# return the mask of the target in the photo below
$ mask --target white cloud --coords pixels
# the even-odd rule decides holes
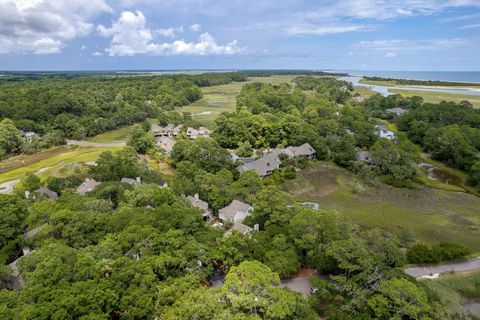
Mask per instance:
[[[98,51],[97,51],[93,53],[92,52],[92,56],[103,56],[103,53],[102,53]]]
[[[86,48],[85,44],[84,46],[83,44],[80,49],[83,50],[87,49]]]
[[[448,8],[471,6],[480,6],[480,0],[401,0],[396,1],[388,0],[326,0],[317,5],[313,5],[306,10],[295,13],[285,20],[289,22],[280,22],[285,25],[281,28],[286,31],[287,35],[297,35],[301,34],[312,35],[322,35],[347,32],[368,31],[376,28],[371,21],[383,21],[400,17],[416,16],[423,15],[431,15],[442,11]],[[364,24],[366,20],[369,24]],[[470,19],[473,15],[468,16]]]
[[[0,53],[23,52],[32,52],[38,54],[48,54],[60,52],[61,48],[65,46],[65,41],[78,37],[86,36],[93,29],[93,25],[89,20],[102,12],[111,12],[112,10],[104,0],[70,0],[66,1],[60,0],[0,0]]]
[[[194,24],[190,26],[190,30],[194,32],[198,32],[201,31],[202,27],[200,24]]]
[[[157,29],[153,31],[146,26],[146,19],[142,12],[138,11],[134,13],[124,10],[118,20],[114,22],[110,28],[100,25],[96,28],[102,36],[112,38],[110,47],[106,49],[110,56],[132,56],[138,54],[173,55],[228,55],[236,53],[242,50],[238,45],[237,41],[233,41],[227,44],[223,45],[218,44],[215,38],[208,33],[203,33],[196,42],[187,42],[184,40],[176,40],[172,42],[160,43],[154,42],[155,35],[158,35]]]
[[[341,33],[361,31],[372,29],[372,27],[363,25],[329,25],[325,26],[319,25],[318,26],[314,25],[295,25],[293,26],[289,26],[284,29],[288,35],[323,35]]]
[[[409,53],[421,51],[429,51],[448,50],[454,48],[456,49],[461,47],[465,47],[471,45],[471,40],[458,38],[451,39],[438,39],[416,40],[405,40],[401,39],[385,40],[361,41],[353,45],[352,48],[359,52],[375,53],[384,55],[386,57],[393,57],[401,53]]]
[[[460,29],[464,30],[473,29],[480,28],[480,24],[472,24],[468,25],[465,25],[460,28]]]
[[[152,32],[156,35],[157,35],[165,37],[174,38],[178,33],[182,33],[184,31],[183,26],[179,26],[181,27],[173,28],[161,29],[157,29]]]
[[[393,52],[387,52],[384,56],[384,57],[389,58],[393,58],[397,56],[397,54]]]

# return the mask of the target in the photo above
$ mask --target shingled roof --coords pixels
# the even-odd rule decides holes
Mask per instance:
[[[247,216],[249,212],[252,208],[251,206],[238,200],[233,200],[230,205],[219,210],[219,217],[222,221],[227,220],[240,222]]]

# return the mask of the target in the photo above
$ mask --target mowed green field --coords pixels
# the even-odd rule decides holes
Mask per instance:
[[[439,92],[421,91],[421,89],[417,90],[409,90],[389,89],[389,91],[398,94],[402,95],[404,97],[419,96],[423,98],[427,102],[434,103],[438,103],[442,101],[452,101],[456,103],[460,102],[465,100],[470,102],[475,108],[480,108],[480,95],[456,94],[447,93]]]
[[[35,161],[31,163],[28,159],[24,159],[26,165],[20,166],[14,169],[4,172],[0,174],[0,183],[13,180],[20,179],[24,176],[26,172],[38,172],[40,177],[45,178],[49,176],[52,172],[59,173],[65,167],[74,164],[89,162],[97,160],[100,154],[105,151],[110,151],[114,152],[119,150],[122,148],[90,147],[61,147],[58,152],[52,153],[41,153],[23,157],[35,157]],[[8,159],[0,163],[0,167],[4,166],[8,167],[11,161],[18,161],[13,158],[12,159]],[[44,156],[39,158],[39,154]]]
[[[231,112],[235,110],[236,104],[236,97],[240,92],[242,87],[246,82],[233,82],[229,84],[202,88],[203,95],[202,99],[191,104],[177,109],[180,112],[190,112],[193,116],[193,118],[208,127],[211,127],[216,117],[221,113],[226,111]],[[278,84],[286,82],[289,83],[295,76],[278,76],[264,77],[253,77],[247,82],[258,82],[274,84]]]
[[[309,201],[318,203],[320,208],[333,209],[342,212],[351,218],[353,222],[365,227],[379,227],[400,234],[409,233],[416,239],[430,243],[437,243],[443,241],[452,241],[462,243],[471,247],[475,252],[480,252],[480,198],[464,192],[458,192],[422,187],[415,190],[394,188],[389,186],[369,187],[364,185],[347,171],[332,164],[314,163],[305,170],[298,174],[297,178],[284,184],[283,189],[295,196],[298,201]]]

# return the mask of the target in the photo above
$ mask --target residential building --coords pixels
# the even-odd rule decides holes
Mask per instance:
[[[409,110],[398,107],[394,108],[386,109],[387,114],[388,113],[392,113],[396,115],[396,116],[400,116],[405,113],[408,113],[409,111]]]
[[[186,132],[187,138],[191,139],[204,138],[208,138],[212,132],[208,129],[204,127],[200,127],[198,130],[192,127],[189,127]]]
[[[77,187],[76,192],[76,193],[80,195],[84,195],[89,192],[93,191],[97,186],[101,184],[101,182],[98,182],[93,179],[91,179],[87,178],[81,185]]]
[[[203,219],[205,222],[209,222],[213,220],[213,216],[209,207],[208,203],[200,199],[198,194],[193,195],[195,196],[187,196],[187,200],[189,200],[192,205],[193,206],[201,210]]]
[[[234,222],[233,227],[226,232],[228,234],[233,233],[231,232],[235,231],[239,232],[245,235],[248,234],[254,230],[254,229],[244,224],[238,222]]]
[[[375,162],[370,152],[368,151],[358,151],[356,154],[356,160],[359,161],[369,164],[374,164]]]
[[[283,152],[279,149],[275,149],[266,155],[252,162],[243,165],[238,167],[237,169],[240,173],[252,170],[256,172],[259,176],[264,177],[270,175],[274,170],[278,169],[281,163],[280,156]]]
[[[121,182],[126,183],[133,186],[133,185],[137,185],[141,183],[141,178],[139,177],[135,178],[137,179],[127,178],[125,177],[121,179]]]
[[[231,203],[230,205],[219,210],[219,218],[224,222],[229,221],[235,223],[235,222],[242,223],[246,217],[250,215],[254,208],[247,204],[235,199]]]
[[[158,147],[165,151],[165,154],[170,155],[173,150],[173,148],[176,143],[176,141],[170,137],[166,136],[157,136],[156,139],[157,142],[156,143]]]
[[[168,124],[168,125],[164,127],[157,125],[153,124],[155,125],[151,125],[151,130],[152,132],[156,137],[161,136],[165,136],[169,137],[176,136],[180,133],[182,128],[183,128],[183,125],[179,125],[175,126],[172,124]]]
[[[287,147],[284,151],[284,152],[288,157],[293,158],[299,158],[314,159],[316,155],[316,151],[315,150],[309,143],[306,143],[302,145],[297,147],[291,147],[293,146]]]
[[[41,188],[39,189],[34,191],[36,194],[44,197],[51,200],[55,200],[59,197],[58,196],[57,192],[55,192],[47,188]]]

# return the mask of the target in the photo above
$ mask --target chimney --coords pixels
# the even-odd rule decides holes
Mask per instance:
[[[259,231],[259,224],[255,224],[254,227],[254,231]]]

